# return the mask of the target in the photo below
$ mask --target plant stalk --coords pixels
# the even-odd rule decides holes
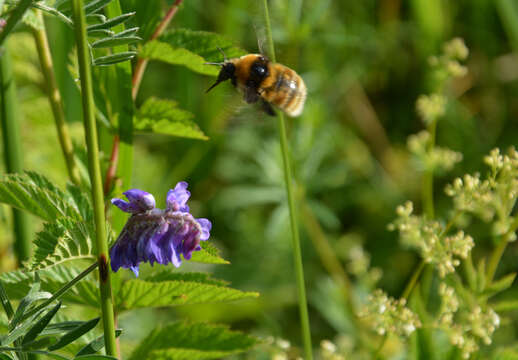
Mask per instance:
[[[40,11],[38,9],[37,15],[41,20],[43,27],[42,29],[34,29],[33,33],[39,58],[47,89],[49,101],[51,106],[55,122],[58,136],[61,147],[66,164],[69,177],[72,182],[76,185],[81,185],[81,179],[79,169],[76,163],[73,149],[73,145],[69,134],[69,130],[65,118],[62,99],[57,83],[54,71],[52,59],[44,22]]]
[[[292,236],[293,256],[297,287],[302,337],[304,346],[305,360],[313,360],[310,328],[305,286],[303,265],[296,211],[292,188],[293,186],[290,164],[288,144],[284,114],[279,111],[278,118],[278,125],[283,163],[284,176],[290,217],[290,221]],[[267,35],[267,42],[271,58],[274,63],[276,60],[267,0],[263,0],[265,24]]]
[[[100,295],[105,342],[107,355],[116,355],[116,345],[113,304],[109,265],[108,245],[107,240],[104,207],[104,197],[100,166],[98,148],[97,132],[95,116],[95,107],[93,95],[91,68],[91,60],[87,40],[85,15],[82,0],[73,0],[72,4],[77,50],[82,97],[83,113],[89,170],[92,189],[92,195],[96,232],[96,243],[99,267]]]
[[[511,236],[518,228],[518,214],[514,219],[514,220],[509,229],[501,238],[499,243],[492,253],[489,261],[487,269],[486,282],[487,286],[491,285],[493,279],[497,269],[499,263],[504,253],[508,243]]]
[[[23,168],[23,159],[19,123],[20,119],[16,93],[16,88],[13,75],[10,55],[6,46],[0,47],[0,82],[2,86],[0,93],[0,105],[3,143],[4,145],[4,156],[5,168],[7,173],[13,173],[22,172]],[[17,259],[18,265],[21,266],[22,262],[29,259],[31,248],[31,238],[30,223],[28,214],[21,210],[12,208],[13,228],[14,249]]]

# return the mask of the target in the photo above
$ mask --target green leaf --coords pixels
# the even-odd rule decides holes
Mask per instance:
[[[116,54],[99,57],[94,59],[94,65],[97,66],[106,66],[110,65],[129,60],[136,56],[138,52],[132,51],[128,51],[126,52],[121,52]]]
[[[490,285],[485,288],[482,295],[488,297],[488,298],[493,296],[498,293],[508,289],[509,288],[510,288],[517,274],[516,273],[512,273],[507,275],[496,281],[493,281]]]
[[[115,357],[106,355],[93,354],[89,354],[89,355],[78,356],[73,359],[75,360],[119,360]]]
[[[69,218],[61,218],[52,223],[46,223],[43,230],[37,234],[34,244],[35,248],[33,257],[29,267],[32,270],[38,270],[47,268],[67,261],[85,259],[95,259],[93,238],[95,231],[92,222],[77,221]]]
[[[138,32],[139,28],[137,27],[133,27],[117,33],[112,36],[117,37],[121,37],[134,35]]]
[[[84,10],[87,15],[91,14],[103,8],[109,4],[112,0],[95,0],[88,3],[84,6]]]
[[[207,284],[222,286],[228,285],[228,282],[224,281],[225,280],[214,279],[209,276],[211,275],[206,273],[182,272],[172,271],[172,268],[169,267],[168,269],[159,271],[146,276],[143,280],[151,282],[174,281],[184,281],[197,282]]]
[[[152,98],[148,98],[136,113],[136,117],[134,125],[136,130],[147,131],[181,137],[205,140],[208,139],[200,129],[197,124],[192,121],[193,114],[177,107],[177,103],[175,101]]]
[[[36,339],[36,338],[44,329],[49,323],[54,316],[61,307],[61,302],[57,302],[59,303],[50,310],[27,332],[22,341],[22,346],[27,344],[31,342]]]
[[[84,355],[88,355],[93,354],[105,347],[104,336],[105,335],[101,335],[82,348],[76,355],[76,359],[79,357],[83,358]],[[119,337],[122,332],[122,330],[118,329],[115,332],[115,337]]]
[[[21,337],[41,315],[46,309],[43,309],[17,326],[5,337],[0,339],[0,344],[4,346],[12,343]]]
[[[88,36],[90,37],[99,38],[106,37],[110,37],[114,35],[114,32],[110,30],[102,29],[98,29],[96,30],[92,30],[88,32]]]
[[[201,242],[202,250],[193,252],[192,255],[191,261],[202,263],[215,264],[230,264],[230,262],[220,257],[219,251],[215,246],[208,242]]]
[[[88,26],[87,28],[87,32],[89,32],[92,30],[105,29],[109,29],[125,22],[131,17],[135,14],[135,12],[131,12],[131,13],[122,14],[122,15],[115,17],[104,22]]]
[[[130,360],[152,359],[157,360],[185,360],[212,359],[221,358],[248,350],[257,343],[257,339],[238,332],[229,330],[226,326],[205,324],[201,323],[186,323],[178,322],[152,331],[140,344],[131,355]]]
[[[48,292],[43,292],[39,291],[40,289],[40,285],[39,278],[32,284],[32,285],[30,290],[26,296],[21,300],[11,321],[9,327],[12,329],[16,327],[21,320],[26,311],[29,310],[32,304],[38,301],[50,298],[52,294]]]
[[[47,221],[53,221],[57,218],[62,217],[68,217],[79,220],[81,219],[78,210],[69,202],[70,197],[64,192],[58,188],[43,176],[33,172],[27,172],[24,174],[10,174],[3,176],[0,182],[0,201],[19,209],[27,211]]]
[[[518,310],[518,300],[503,300],[496,303],[492,304],[491,303],[491,307],[494,311],[499,312],[507,312],[511,311]]]
[[[123,283],[119,291],[114,297],[116,300],[116,308],[118,312],[136,308],[151,307],[174,306],[177,305],[222,302],[231,301],[240,299],[255,298],[259,294],[252,292],[245,292],[227,287],[199,282],[178,280],[155,282],[134,279]]]
[[[95,41],[92,45],[93,48],[109,48],[117,46],[131,44],[142,40],[140,37],[136,36],[113,36],[111,37],[105,38]]]
[[[517,349],[513,348],[508,348],[506,349],[498,349],[494,355],[493,354],[492,360],[518,360],[518,353]]]
[[[71,303],[95,307],[99,307],[99,297],[98,284],[92,273],[82,280],[64,294],[62,298],[67,303]],[[54,293],[68,283],[80,273],[84,269],[79,267],[68,265],[58,265],[39,271],[43,290]],[[32,274],[18,270],[0,274],[0,280],[4,282],[6,291],[8,295],[14,298],[21,298],[26,294],[30,287],[32,280]]]
[[[67,333],[60,338],[57,343],[47,348],[52,351],[59,349],[69,344],[88,332],[96,326],[100,319],[101,318],[95,318],[80,325]]]
[[[152,41],[146,44],[143,48],[140,56],[154,60],[163,61],[172,64],[185,66],[191,70],[202,74],[215,76],[220,72],[218,68],[203,64],[208,61],[223,61],[223,57],[218,48],[222,49],[228,58],[239,57],[246,52],[234,46],[231,41],[219,35],[214,33],[184,29],[175,29],[164,34],[157,40]]]

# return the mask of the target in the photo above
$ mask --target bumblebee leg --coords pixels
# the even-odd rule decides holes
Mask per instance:
[[[271,116],[275,116],[276,114],[273,108],[270,103],[262,99],[261,103],[263,111],[267,114]]]

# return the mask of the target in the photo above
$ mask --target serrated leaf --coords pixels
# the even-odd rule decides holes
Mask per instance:
[[[217,76],[219,69],[213,66],[206,65],[206,60],[200,56],[189,51],[183,48],[175,48],[164,42],[158,40],[154,40],[145,44],[140,52],[139,56],[143,58],[165,62],[174,65],[182,65],[195,72],[206,75]]]
[[[76,355],[76,359],[80,357],[82,358],[86,355],[94,354],[95,353],[103,348],[104,348],[105,344],[104,339],[104,335],[98,337],[82,348]],[[116,338],[119,337],[123,330],[117,329],[115,333]]]
[[[31,213],[48,221],[53,221],[57,218],[66,216],[75,219],[80,220],[79,212],[69,201],[69,196],[50,182],[50,181],[41,175],[33,172],[27,172],[24,174],[12,174],[4,175],[0,181],[0,201],[17,208]]]
[[[205,140],[208,139],[199,128],[197,124],[192,121],[193,114],[178,107],[175,101],[152,98],[148,98],[137,112],[134,124],[135,130],[143,131],[147,131],[181,137]]]
[[[223,61],[222,55],[217,48],[222,49],[228,58],[239,57],[246,52],[234,46],[231,41],[217,34],[203,31],[194,31],[186,29],[175,29],[164,34],[157,40],[151,41],[144,46],[140,55],[142,57],[165,62],[176,65],[182,65],[194,71],[202,74],[215,76],[220,72],[218,68],[203,64],[208,61]]]
[[[101,23],[96,24],[88,26],[87,28],[87,32],[90,32],[91,30],[108,29],[123,23],[127,21],[128,19],[134,15],[135,15],[135,11],[130,13],[122,14],[122,15],[112,18]]]
[[[207,284],[222,286],[228,285],[228,282],[224,281],[225,280],[214,279],[209,276],[211,275],[206,273],[192,272],[180,272],[174,271],[170,268],[147,275],[143,280],[151,282],[172,281],[184,281],[197,282]]]
[[[123,52],[111,55],[104,56],[100,57],[94,59],[94,65],[97,66],[106,66],[129,60],[136,56],[137,52],[133,51],[129,51],[127,52]]]
[[[46,313],[41,319],[37,321],[31,329],[27,332],[22,341],[22,345],[26,345],[36,339],[36,338],[45,328],[49,323],[60,308],[61,306],[61,302],[57,302],[59,303]]]
[[[96,326],[100,319],[101,318],[95,318],[80,325],[74,329],[70,331],[61,337],[58,342],[48,348],[48,349],[52,351],[57,350],[69,344],[88,332]]]
[[[507,275],[496,281],[493,281],[490,285],[485,288],[482,295],[488,297],[488,298],[511,287],[512,284],[517,274],[516,273],[512,273]]]
[[[116,299],[116,307],[118,311],[147,307],[156,307],[219,302],[250,298],[255,298],[259,294],[251,292],[245,292],[227,287],[196,282],[188,281],[169,281],[153,282],[134,279],[123,283],[119,291],[114,297]]]
[[[95,41],[92,45],[93,48],[109,48],[122,45],[126,45],[130,44],[135,43],[142,40],[140,37],[136,36],[124,36],[126,37],[118,36],[119,37],[112,36],[114,37],[105,38]]]
[[[230,264],[230,262],[220,257],[219,251],[215,246],[210,243],[206,242],[202,242],[201,245],[202,249],[200,251],[196,251],[192,253],[191,261],[202,263],[213,264]]]
[[[44,230],[38,233],[34,242],[35,250],[29,268],[32,270],[39,270],[62,263],[67,261],[83,259],[95,259],[94,250],[94,243],[92,238],[95,232],[92,222],[77,221],[69,218],[61,218],[52,223],[45,223]]]
[[[95,307],[99,307],[99,299],[98,282],[94,279],[93,275],[89,275],[82,280],[64,294],[62,298],[67,303],[71,303]],[[43,290],[53,293],[60,289],[78,275],[84,269],[67,264],[67,266],[59,265],[39,271]],[[0,274],[0,280],[4,282],[6,291],[12,298],[21,298],[26,294],[32,281],[32,273],[18,270]]]
[[[225,326],[200,323],[186,323],[178,322],[152,331],[131,354],[130,360],[152,359],[157,360],[187,360],[212,359],[221,358],[248,350],[257,343],[256,339],[242,333],[230,330]]]

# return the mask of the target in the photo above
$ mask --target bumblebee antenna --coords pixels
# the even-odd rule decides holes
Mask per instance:
[[[211,62],[205,62],[204,65],[210,65],[223,66],[223,63]]]

